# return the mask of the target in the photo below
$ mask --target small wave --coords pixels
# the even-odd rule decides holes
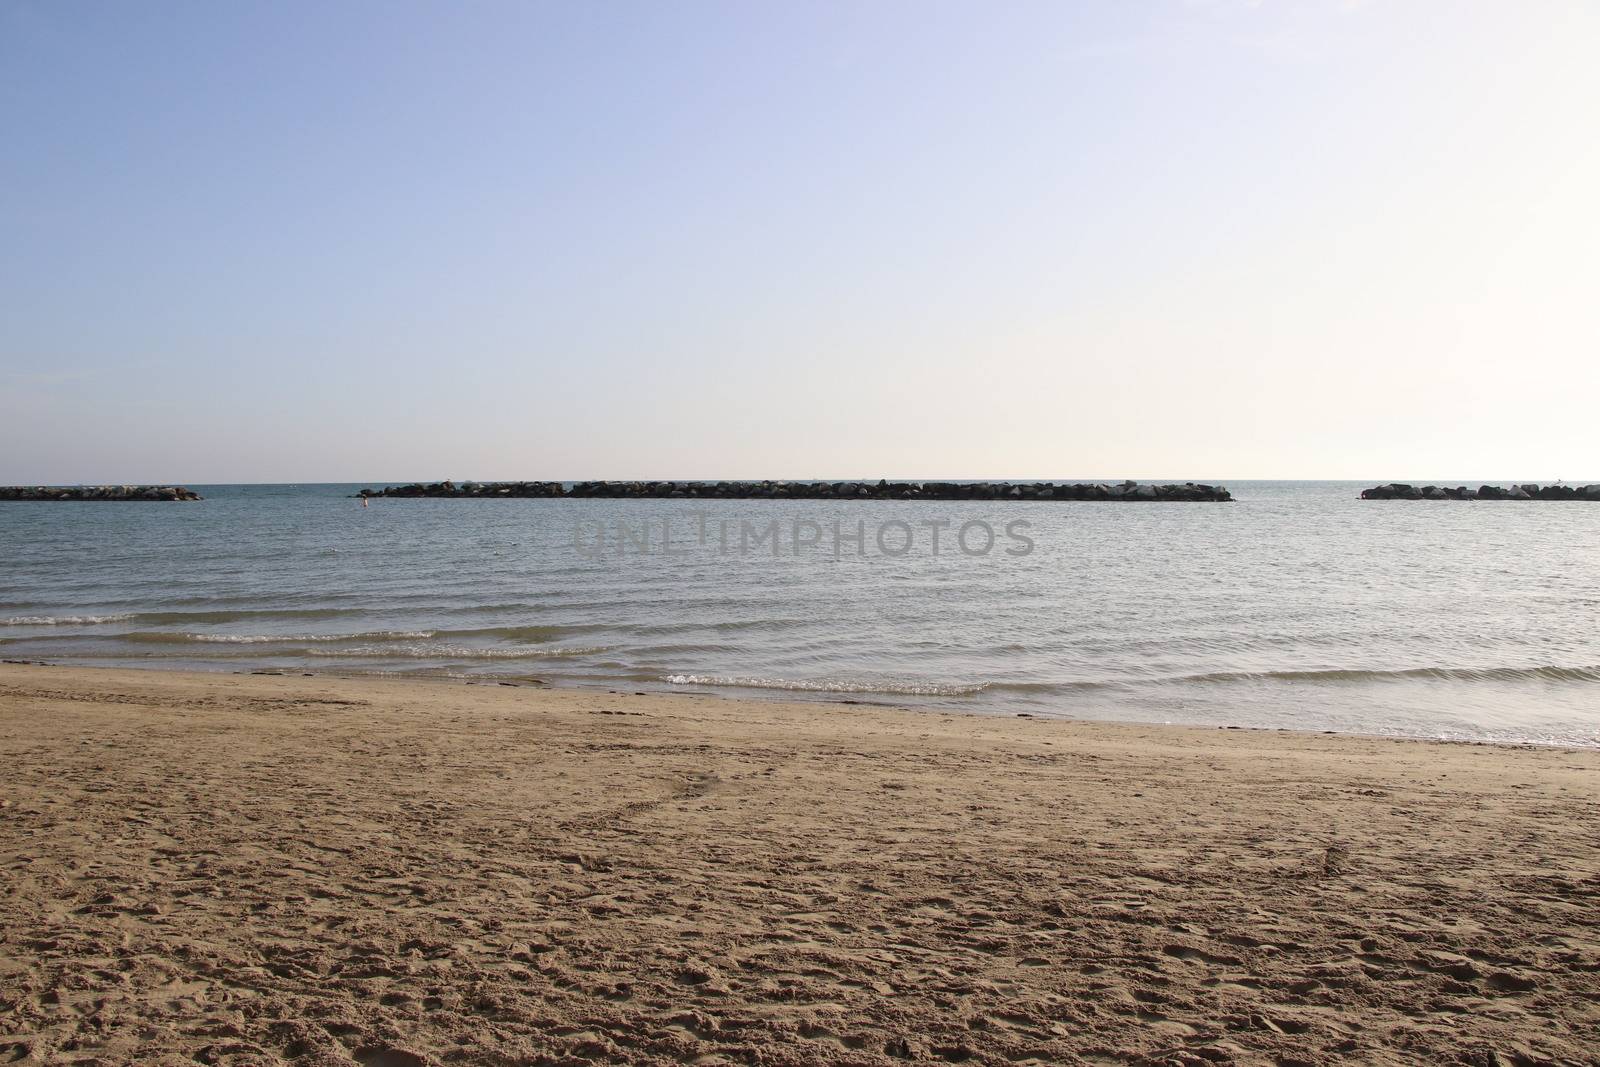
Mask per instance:
[[[17,616],[0,621],[0,625],[9,626],[45,626],[68,625],[90,625],[123,622],[134,618],[134,614],[51,616]]]
[[[1481,668],[1427,667],[1388,670],[1374,669],[1333,669],[1212,672],[1157,680],[1168,683],[1216,683],[1261,681],[1308,682],[1352,682],[1426,680],[1481,681],[1529,681],[1592,682],[1600,681],[1600,666],[1568,666],[1546,665],[1530,667],[1491,667]]]
[[[584,631],[594,631],[610,629],[606,624],[573,624],[569,625],[523,625],[439,630],[429,636],[472,637],[490,637],[508,640],[540,642]]]
[[[263,619],[324,619],[355,615],[371,615],[371,609],[355,607],[343,608],[322,608],[245,609],[200,611],[157,611],[136,613],[120,616],[122,620],[135,620],[141,624],[159,625],[164,624],[186,625],[238,622]]]
[[[544,610],[547,606],[526,602],[498,602],[489,604],[480,604],[472,603],[438,607],[434,609],[441,614],[454,615],[523,615]],[[555,598],[570,595],[563,591],[535,592],[531,595]]]
[[[435,646],[401,645],[397,646],[362,646],[350,648],[310,648],[302,650],[306,655],[321,657],[409,659],[483,659],[490,660],[555,658],[585,656],[607,651],[609,646],[560,646],[548,648],[482,648],[455,646]]]
[[[778,690],[799,692],[864,693],[911,696],[968,696],[977,694],[987,687],[985,683],[971,684],[950,684],[911,682],[904,683],[888,682],[794,680],[770,678],[684,674],[670,674],[661,679],[670,684]]]
[[[299,634],[277,635],[247,634],[222,634],[182,632],[138,631],[114,635],[116,639],[140,643],[167,643],[172,644],[197,643],[250,644],[323,642],[406,640],[428,639],[437,635],[434,631],[377,631],[337,634]]]

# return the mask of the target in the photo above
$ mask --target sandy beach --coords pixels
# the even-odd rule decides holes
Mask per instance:
[[[1600,1046],[1600,752],[960,715],[868,705],[755,703],[711,698],[370,679],[149,672],[4,665],[0,679],[0,1061],[34,1063],[264,1064],[823,1063],[1477,1064],[1596,1063]]]

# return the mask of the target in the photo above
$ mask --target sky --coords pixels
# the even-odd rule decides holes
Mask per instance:
[[[1600,479],[1600,5],[1587,0],[1351,2],[717,2],[475,3],[0,0],[0,483],[332,481],[730,477]]]

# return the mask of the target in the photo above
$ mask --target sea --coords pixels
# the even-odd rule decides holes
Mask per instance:
[[[192,486],[206,498],[196,503],[0,503],[0,659],[97,666],[417,676],[648,692],[690,692],[803,701],[825,716],[845,701],[964,713],[1262,728],[1572,746],[1600,746],[1600,504],[1573,502],[1360,501],[1358,492],[1373,482],[1228,482],[1234,503],[864,500],[376,499],[363,507],[354,484]]]

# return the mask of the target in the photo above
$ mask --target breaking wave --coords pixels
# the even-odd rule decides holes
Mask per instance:
[[[608,650],[608,646],[558,646],[546,648],[483,648],[455,646],[400,645],[396,646],[361,646],[349,648],[309,648],[304,650],[305,655],[321,657],[457,660],[479,659],[484,660],[508,660],[576,657],[600,653]]]
[[[830,680],[796,680],[772,678],[686,674],[670,674],[661,679],[670,684],[788,691],[913,696],[968,696],[977,694],[987,688],[987,683],[967,684],[949,684],[925,682],[885,682]]]
[[[375,631],[335,634],[295,634],[273,635],[251,634],[218,634],[183,632],[134,632],[114,635],[117,639],[141,643],[172,644],[197,643],[245,644],[341,642],[357,640],[374,641],[427,639],[436,636],[436,631]]]
[[[135,618],[131,612],[122,614],[96,615],[42,616],[19,616],[0,620],[0,626],[45,626],[68,625],[90,625],[123,622]]]
[[[1495,667],[1473,668],[1437,666],[1388,670],[1372,669],[1334,669],[1213,672],[1183,676],[1161,680],[1170,683],[1216,683],[1261,681],[1308,682],[1373,682],[1418,680],[1595,682],[1600,680],[1600,666],[1574,666],[1545,665],[1526,667]]]

